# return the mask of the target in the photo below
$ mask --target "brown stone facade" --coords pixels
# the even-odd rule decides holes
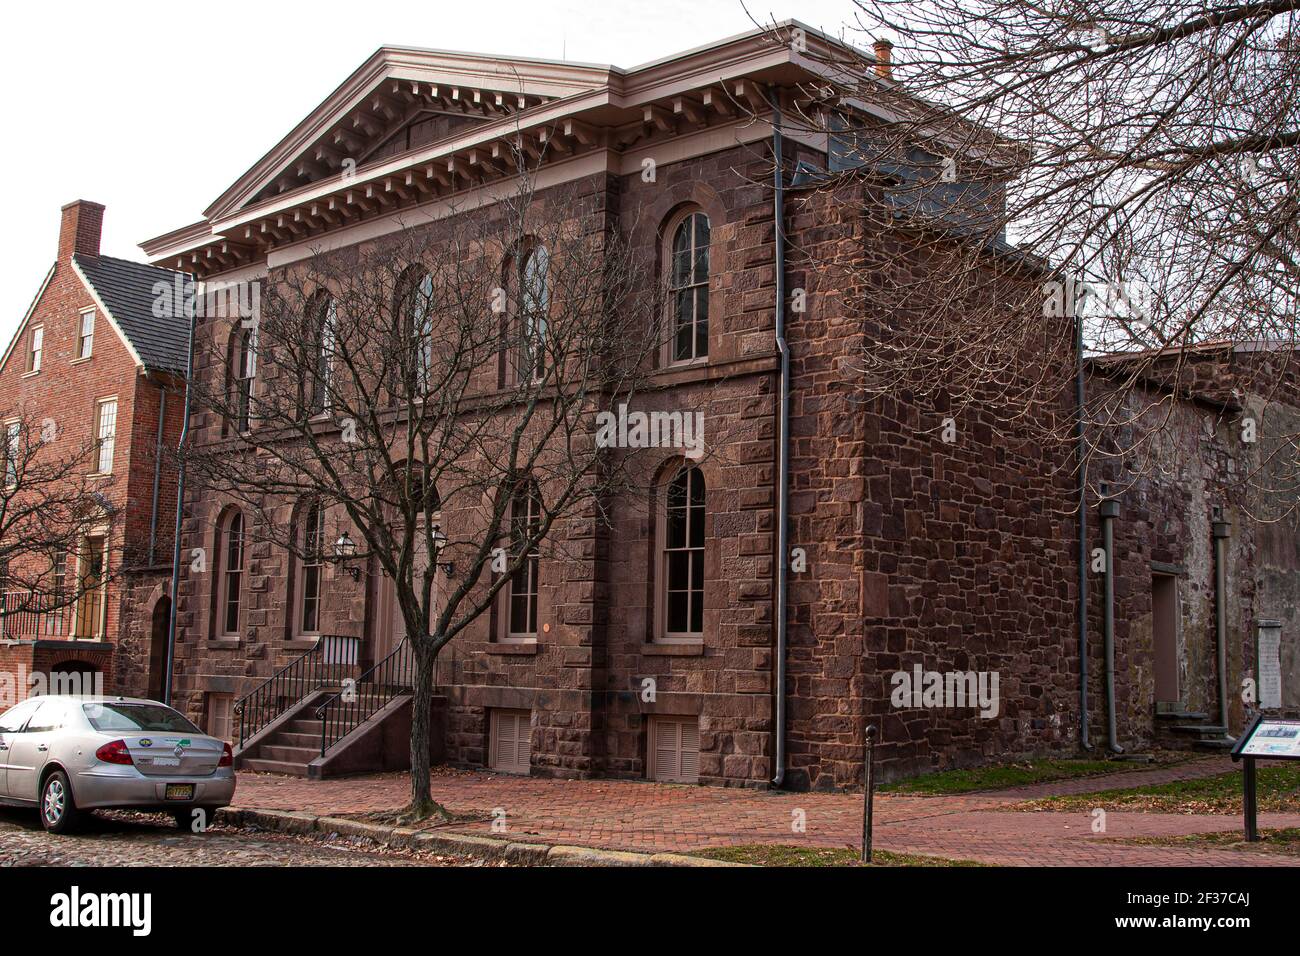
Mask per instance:
[[[1076,479],[1067,465],[1074,448],[1028,440],[992,406],[954,414],[959,441],[943,442],[938,427],[949,411],[905,396],[862,402],[859,357],[871,323],[887,326],[898,316],[862,314],[863,288],[853,296],[816,262],[862,248],[862,258],[921,276],[923,268],[899,233],[869,231],[850,211],[861,208],[864,185],[836,181],[790,191],[784,211],[788,242],[787,288],[802,292],[803,308],[786,316],[790,356],[789,541],[803,561],[789,576],[786,787],[836,790],[861,782],[864,724],[879,725],[882,779],[1032,755],[1077,754],[1081,736]],[[493,710],[527,713],[531,773],[545,776],[647,778],[653,719],[682,718],[698,729],[698,781],[711,785],[766,787],[775,773],[777,543],[779,354],[775,342],[777,259],[769,141],[732,141],[657,162],[652,180],[613,159],[552,211],[585,229],[617,228],[663,268],[664,233],[688,210],[710,218],[709,356],[703,364],[658,368],[639,408],[703,412],[708,453],[699,466],[706,482],[704,637],[696,643],[656,641],[663,481],[680,461],[673,453],[639,456],[632,467],[643,492],[608,502],[609,523],[577,515],[555,530],[573,557],[540,566],[537,641],[501,643],[495,613],[483,617],[444,650],[436,671],[446,719],[443,752],[455,766],[486,766]],[[1227,447],[1196,477],[1158,473],[1125,487],[1116,558],[1117,734],[1130,751],[1155,742],[1151,593],[1153,568],[1181,573],[1183,699],[1188,710],[1210,710],[1215,683],[1209,515],[1238,450]],[[251,526],[238,632],[220,634],[214,557],[229,501],[191,487],[185,510],[181,553],[207,555],[205,570],[183,562],[179,592],[175,700],[198,721],[209,720],[316,644],[294,631],[295,561]],[[1248,529],[1242,516],[1232,539],[1230,686],[1235,689],[1253,662],[1252,626],[1259,614],[1293,622],[1297,581],[1295,544],[1281,526]],[[355,580],[327,567],[323,633],[357,638],[363,665],[385,645],[377,609],[381,576],[372,565]],[[973,706],[898,706],[891,698],[895,676],[916,669],[997,676],[996,713]],[[1101,579],[1090,574],[1088,723],[1094,747],[1104,744],[1101,662]],[[220,376],[222,367],[197,357],[223,355],[232,326],[205,320],[196,334],[196,376]],[[786,149],[787,180],[800,159],[824,168],[825,152],[792,138]],[[199,411],[190,422],[194,442],[220,442],[221,422]],[[229,275],[275,282],[290,265],[262,261]],[[1205,427],[1198,404],[1181,399],[1179,429],[1189,437]],[[442,513],[448,528],[470,521],[472,510],[449,500]],[[1090,550],[1098,546],[1095,488],[1089,500]],[[276,524],[293,524],[297,502],[280,502]],[[1052,414],[1070,415],[1072,396],[1064,393]],[[1244,718],[1239,700],[1232,705],[1234,731]]]

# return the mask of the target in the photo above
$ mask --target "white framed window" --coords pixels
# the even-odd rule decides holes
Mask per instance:
[[[27,373],[35,373],[40,371],[42,363],[44,330],[42,326],[36,326],[31,331],[29,337],[29,348],[26,369]]]
[[[703,474],[699,468],[686,466],[680,469],[664,487],[665,500],[660,515],[659,609],[659,639],[666,641],[700,641],[704,632],[706,487]]]
[[[13,488],[17,486],[19,475],[19,465],[21,450],[21,422],[17,420],[5,422],[4,466],[5,484],[7,488]]]
[[[81,313],[79,319],[77,351],[76,355],[78,359],[91,358],[93,351],[93,346],[95,319],[95,309],[90,309]]]
[[[707,358],[709,331],[710,232],[710,222],[705,214],[697,211],[686,216],[674,230],[670,252],[670,292],[672,319],[669,364],[691,362]]]
[[[325,510],[318,501],[311,501],[303,512],[302,545],[300,564],[300,596],[297,634],[301,636],[315,636],[321,632],[321,607],[326,540],[325,529]]]
[[[118,404],[116,398],[101,400],[97,405],[96,414],[96,474],[108,475],[112,473]]]
[[[530,378],[535,381],[544,378],[547,370],[548,325],[550,305],[549,274],[549,254],[545,246],[539,245],[528,253],[524,261],[521,276],[521,291],[522,329],[520,366],[521,378]]]
[[[241,601],[245,556],[245,539],[244,519],[241,511],[233,509],[221,526],[220,556],[222,561],[219,596],[220,635],[224,637],[239,635]]]
[[[538,490],[534,482],[530,481],[511,500],[509,522],[512,558],[527,550],[526,558],[512,576],[506,588],[504,640],[516,642],[536,641],[538,629],[538,590],[539,550],[536,544],[528,547],[528,541],[536,536],[541,520],[541,504]]]

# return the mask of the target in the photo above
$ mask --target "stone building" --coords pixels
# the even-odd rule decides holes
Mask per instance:
[[[106,692],[159,696],[163,693],[177,471],[164,449],[174,448],[181,432],[189,323],[180,315],[160,317],[154,311],[155,283],[170,286],[179,276],[170,270],[100,254],[104,206],[82,200],[63,206],[57,256],[0,362],[0,387],[6,415],[50,426],[49,454],[76,458],[81,448],[93,449],[83,465],[105,522],[52,558],[56,571],[48,579],[35,572],[49,593],[31,596],[6,593],[6,609],[22,606],[24,612],[4,615],[5,642],[0,645],[0,670],[19,686],[23,675],[69,672],[101,674]],[[71,604],[56,598],[64,590],[77,596]]]
[[[582,562],[539,568],[522,631],[494,612],[448,646],[439,665],[438,751],[453,764],[543,775],[645,778],[743,786],[849,787],[861,778],[864,723],[881,726],[880,762],[887,777],[1031,754],[1076,752],[1081,741],[1077,490],[1069,471],[1055,466],[1073,451],[1017,438],[990,408],[959,419],[964,442],[945,445],[934,430],[945,411],[900,398],[861,403],[855,359],[867,332],[840,285],[813,265],[821,247],[895,249],[899,269],[921,269],[897,235],[867,231],[835,193],[875,186],[795,173],[831,167],[828,140],[782,124],[773,107],[792,108],[817,76],[816,58],[754,32],[631,69],[383,47],[205,211],[203,220],[143,244],[152,261],[215,282],[273,282],[321,249],[344,250],[406,228],[436,231],[458,201],[491,202],[509,184],[502,144],[545,144],[536,175],[539,201],[577,188],[585,215],[609,220],[662,263],[678,241],[699,249],[694,328],[701,330],[682,354],[664,354],[645,408],[702,410],[714,443],[695,469],[668,453],[641,463],[644,498],[610,503],[611,523],[563,529],[584,544]],[[182,546],[235,562],[210,574],[181,569],[175,699],[212,732],[237,738],[244,767],[314,775],[404,764],[408,716],[398,706],[371,713],[323,755],[315,706],[345,672],[358,677],[397,648],[388,583],[372,566],[354,578],[332,561],[310,569],[252,529],[231,502],[200,494],[187,499]],[[1173,548],[1176,519],[1204,538],[1206,499],[1145,499],[1154,510],[1120,530],[1116,593],[1130,626],[1117,630],[1119,738],[1132,750],[1156,736],[1150,610],[1153,575],[1182,573],[1204,598],[1205,547]],[[703,533],[682,545],[702,570],[677,621],[666,578],[665,501],[672,492],[702,503]],[[1233,582],[1278,577],[1273,596],[1233,613],[1233,680],[1251,665],[1243,629],[1293,589],[1294,546],[1276,541],[1271,565],[1243,564]],[[969,674],[977,682],[959,706],[892,699],[898,674]],[[1095,742],[1101,723],[1099,594],[1090,593],[1088,724]],[[1181,710],[1203,709],[1207,662],[1198,642],[1187,640]],[[195,349],[239,360],[235,323],[200,322]],[[220,442],[222,422],[198,412],[190,422],[194,442]],[[254,693],[275,702],[251,727],[241,700]],[[781,327],[788,352],[788,425],[784,432]],[[997,699],[980,707],[978,681],[995,675]],[[1205,620],[1186,595],[1184,635]],[[789,555],[780,553],[782,501],[787,502]],[[284,522],[306,520],[297,502],[284,502]],[[781,290],[800,290],[804,308],[790,311]],[[797,548],[786,586],[782,633],[782,567]],[[772,169],[780,148],[782,193],[774,196]],[[835,42],[803,27],[809,45]],[[220,366],[196,368],[196,375],[230,375]],[[782,494],[783,437],[789,456]]]

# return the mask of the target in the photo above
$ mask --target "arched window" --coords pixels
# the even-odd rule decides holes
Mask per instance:
[[[705,498],[706,493],[704,476],[698,468],[686,466],[675,473],[666,486],[662,523],[662,558],[660,563],[662,612],[661,636],[668,640],[700,640],[703,634],[704,586]]]
[[[549,280],[549,254],[545,246],[538,245],[529,252],[523,262],[520,278],[521,338],[520,378],[529,377],[538,379],[544,376],[547,367],[546,353],[550,299]]]
[[[422,267],[412,266],[403,273],[399,286],[398,308],[399,332],[404,348],[411,348],[411,381],[417,393],[423,393],[429,388],[433,365],[433,305],[434,287],[431,275]]]
[[[231,383],[231,411],[235,430],[240,433],[249,431],[252,414],[252,402],[256,372],[256,327],[241,327],[236,329],[232,345],[230,373]]]
[[[535,483],[530,480],[516,492],[511,501],[509,521],[512,559],[526,552],[525,560],[514,573],[508,586],[506,637],[513,640],[535,640],[537,635],[539,550],[536,542],[529,544],[536,536],[541,523],[541,505],[539,492]]]
[[[311,366],[308,370],[303,390],[305,410],[309,416],[321,415],[330,409],[334,374],[334,356],[337,340],[337,317],[335,300],[325,291],[314,296],[309,303],[307,314],[307,331],[310,336]]]
[[[232,508],[219,527],[218,553],[221,561],[220,569],[218,610],[221,636],[239,635],[240,630],[240,616],[243,578],[245,561],[245,527],[242,512]]]
[[[304,636],[319,635],[321,628],[321,605],[326,542],[325,525],[325,510],[319,501],[312,500],[303,510],[302,515],[299,546],[301,551],[299,569],[300,595],[298,603],[297,634]]]
[[[677,226],[673,234],[670,260],[670,294],[672,321],[672,337],[668,347],[671,362],[687,362],[707,357],[709,324],[710,222],[703,212],[695,212],[686,216]]]

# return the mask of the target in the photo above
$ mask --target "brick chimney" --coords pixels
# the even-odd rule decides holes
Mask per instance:
[[[875,73],[877,77],[892,82],[892,50],[893,44],[888,39],[879,39],[874,42],[875,66]]]
[[[100,246],[104,208],[101,204],[84,200],[77,200],[62,207],[62,213],[58,251],[58,261],[69,260],[73,254],[96,257],[100,254]]]

